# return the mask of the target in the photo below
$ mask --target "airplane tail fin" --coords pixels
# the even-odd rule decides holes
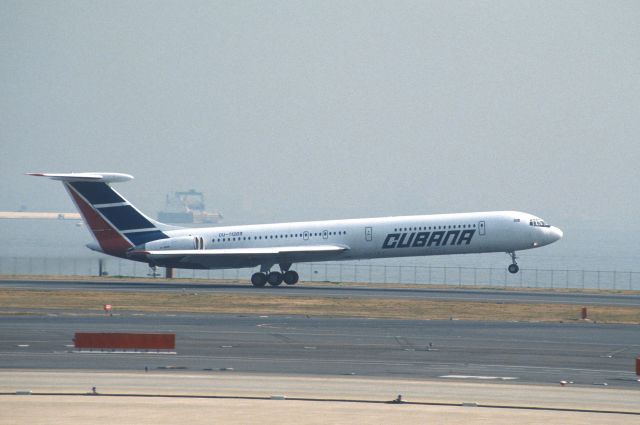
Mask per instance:
[[[163,231],[177,228],[156,221],[143,214],[109,185],[109,183],[126,181],[134,178],[130,174],[91,172],[89,173],[28,173],[28,175],[46,177],[56,180],[62,181],[64,185],[93,234],[103,253],[125,258],[127,250],[153,240],[163,239],[168,237]]]

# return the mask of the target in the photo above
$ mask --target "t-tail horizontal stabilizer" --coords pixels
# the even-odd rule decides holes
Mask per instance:
[[[86,181],[87,182],[100,182],[107,183],[122,182],[132,180],[133,176],[121,173],[89,172],[84,172],[80,173],[26,173],[32,176],[47,177],[56,180],[68,182]]]

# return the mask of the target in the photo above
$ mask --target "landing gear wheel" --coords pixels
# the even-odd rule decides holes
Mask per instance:
[[[267,276],[263,273],[254,273],[251,278],[251,282],[254,287],[264,287],[267,282]]]
[[[278,272],[270,272],[267,276],[267,281],[270,285],[275,287],[280,285],[283,281],[283,277],[282,273]]]
[[[286,272],[285,271],[283,279],[284,281],[287,285],[293,285],[297,283],[299,279],[299,277],[298,273],[292,270],[290,270]]]
[[[519,266],[518,266],[516,261],[517,257],[515,252],[507,252],[507,253],[511,258],[512,262],[513,263],[508,266],[508,271],[512,274],[517,274],[519,270]]]

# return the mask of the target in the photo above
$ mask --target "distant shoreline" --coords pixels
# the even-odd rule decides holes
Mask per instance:
[[[0,219],[27,219],[66,220],[81,220],[81,217],[79,213],[60,212],[22,212],[0,211]]]

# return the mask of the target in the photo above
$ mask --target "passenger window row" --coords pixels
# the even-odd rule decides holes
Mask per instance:
[[[218,238],[211,239],[213,243],[220,242],[245,241],[250,240],[283,239],[307,238],[318,237],[322,237],[324,232],[304,232],[302,233],[294,233],[274,235],[265,235],[251,236]],[[345,231],[327,232],[328,236],[342,235],[346,235],[348,233]]]
[[[456,225],[450,225],[432,226],[404,227],[398,228],[394,228],[394,232],[409,231],[435,230],[454,229],[459,229],[476,228],[476,224],[458,224]]]

